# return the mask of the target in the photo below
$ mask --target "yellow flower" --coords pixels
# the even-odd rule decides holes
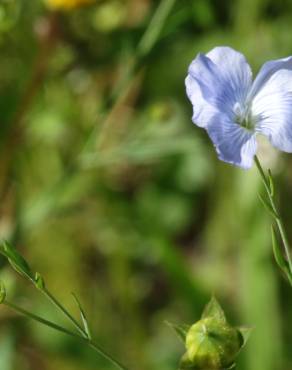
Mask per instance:
[[[92,3],[96,0],[45,0],[45,1],[50,9],[57,10],[71,10],[75,8],[87,5]]]

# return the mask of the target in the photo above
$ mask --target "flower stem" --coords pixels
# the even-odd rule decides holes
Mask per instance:
[[[257,156],[255,156],[254,160],[265,187],[271,207],[273,212],[276,216],[273,216],[277,225],[282,241],[284,248],[286,257],[290,272],[291,275],[292,273],[292,262],[291,251],[286,233],[283,223],[276,206],[273,198],[273,194],[271,190],[269,180],[266,175],[263,169]],[[292,285],[291,277],[288,276],[290,284]]]

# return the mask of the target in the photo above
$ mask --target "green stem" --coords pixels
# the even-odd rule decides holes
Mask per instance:
[[[114,365],[121,370],[130,370],[127,368],[122,364],[118,361],[116,360],[110,355],[106,352],[98,345],[93,341],[91,340],[89,340],[88,343],[90,347],[102,356],[109,361]]]
[[[155,44],[160,34],[166,20],[170,12],[174,5],[176,0],[162,0],[159,5],[144,34],[137,48],[138,55],[144,56],[148,54]]]
[[[275,220],[281,237],[283,244],[287,261],[289,266],[290,273],[292,274],[292,262],[291,251],[286,233],[283,223],[276,206],[273,197],[271,193],[270,188],[269,182],[265,174],[263,169],[257,156],[254,158],[257,168],[265,186],[270,203],[271,206],[276,215]]]
[[[43,288],[42,290],[41,288],[41,292],[53,303],[64,315],[75,327],[84,338],[88,339],[88,336],[84,329],[81,326],[77,321],[66,309],[49,291],[45,288]]]
[[[118,99],[124,92],[129,84],[133,79],[135,74],[138,70],[143,64],[143,60],[151,51],[154,47],[158,40],[165,25],[165,23],[171,11],[175,4],[176,0],[161,0],[156,9],[151,19],[148,23],[147,27],[137,45],[133,58],[129,64],[127,72],[120,82],[117,83],[112,95],[110,99],[116,102]]]
[[[119,369],[122,370],[129,370],[125,366],[115,359],[105,351],[96,343],[92,340],[84,337],[71,331],[43,318],[28,311],[6,300],[1,304],[3,304],[17,312],[43,325],[51,328],[57,331],[68,335],[72,337],[77,338],[87,344],[100,355],[104,358],[109,361]]]
[[[71,331],[64,328],[52,322],[42,318],[18,306],[6,300],[1,304],[3,304],[17,312],[44,325],[63,333],[67,334],[67,335],[75,337],[80,338],[80,336]]]
[[[85,340],[90,346],[93,349],[98,353],[108,360],[117,367],[121,370],[129,370],[121,364],[110,355],[102,349],[99,345],[89,338],[86,332],[76,320],[65,308],[46,288],[45,288],[41,290],[50,301],[68,318],[70,322],[74,325],[81,335],[81,336],[78,335],[79,338]]]

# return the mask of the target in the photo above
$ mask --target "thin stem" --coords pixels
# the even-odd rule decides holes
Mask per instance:
[[[254,159],[258,170],[264,183],[265,187],[268,186],[268,182],[267,181],[266,176],[263,169],[257,156],[255,155]]]
[[[90,346],[93,349],[117,367],[122,370],[128,370],[128,369],[106,352],[96,343],[88,337],[87,333],[85,331],[75,319],[64,307],[45,287],[43,290],[41,290],[50,301],[68,318],[80,333],[81,335],[82,336],[78,335],[78,338],[85,340]]]
[[[115,89],[116,93],[112,95],[118,97],[125,89],[127,84],[132,78],[134,74],[142,64],[145,57],[147,57],[157,42],[165,25],[165,23],[171,11],[175,4],[176,0],[161,0],[156,8],[154,13],[145,30],[134,52],[133,58],[128,66],[128,70],[125,76]]]
[[[87,333],[85,331],[77,321],[67,310],[46,288],[45,287],[40,291],[54,304],[75,327],[84,338],[88,339]]]
[[[176,0],[162,0],[159,5],[150,22],[138,46],[137,50],[140,55],[144,56],[148,54],[155,44],[160,34],[166,20],[170,12],[174,5]]]
[[[260,175],[264,183],[267,192],[271,207],[277,216],[275,219],[284,247],[285,253],[289,267],[290,272],[292,275],[292,262],[291,251],[286,233],[283,223],[276,206],[272,195],[270,189],[268,180],[257,156],[255,156],[255,162]]]
[[[113,364],[114,365],[121,370],[130,370],[118,361],[116,360],[110,355],[102,349],[100,349],[102,348],[93,341],[91,340],[89,341],[88,342],[89,346],[98,353]]]
[[[51,328],[57,331],[68,335],[72,337],[77,338],[87,344],[101,356],[109,361],[119,369],[122,370],[128,370],[127,368],[101,348],[98,344],[91,340],[73,332],[56,324],[43,318],[28,311],[6,300],[1,304],[3,304],[17,312],[43,325]]]
[[[74,333],[54,323],[36,315],[6,300],[1,304],[3,304],[17,312],[35,321],[58,331],[66,334],[70,336],[80,338],[80,335]]]

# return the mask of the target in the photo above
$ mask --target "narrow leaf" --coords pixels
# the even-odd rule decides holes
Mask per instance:
[[[4,303],[6,298],[6,289],[4,284],[1,280],[0,283],[0,304]]]
[[[283,252],[278,242],[278,240],[273,226],[271,226],[271,232],[272,240],[273,252],[275,260],[277,264],[284,273],[287,274],[289,273],[289,268],[288,264],[283,255]]]
[[[17,306],[11,302],[5,301],[4,304],[19,313],[20,313],[26,317],[36,321],[42,324],[58,331],[74,337],[80,338],[82,339],[79,335],[64,328],[54,323],[34,314],[22,308]]]
[[[190,327],[191,326],[185,325],[179,325],[171,323],[167,321],[165,321],[166,324],[172,329],[173,329],[179,338],[185,345],[186,336],[188,331]]]
[[[208,317],[213,317],[223,322],[226,322],[226,319],[225,314],[223,310],[218,302],[214,296],[213,296],[208,304],[206,305],[202,315],[202,319]]]
[[[274,211],[272,207],[268,201],[259,194],[258,195],[260,200],[269,213],[276,219],[280,218],[279,217],[278,214]]]
[[[29,266],[25,259],[18,253],[16,249],[12,247],[9,243],[5,242],[0,246],[0,253],[7,258],[12,267],[19,273],[24,276],[31,280],[34,280],[34,277],[32,271]]]
[[[80,312],[80,314],[82,321],[84,329],[88,337],[88,339],[92,339],[91,333],[90,331],[88,322],[84,311],[79,300],[75,294],[73,292],[72,294],[76,302]]]
[[[269,188],[270,194],[273,198],[274,194],[274,183],[271,171],[269,168],[268,172]]]

